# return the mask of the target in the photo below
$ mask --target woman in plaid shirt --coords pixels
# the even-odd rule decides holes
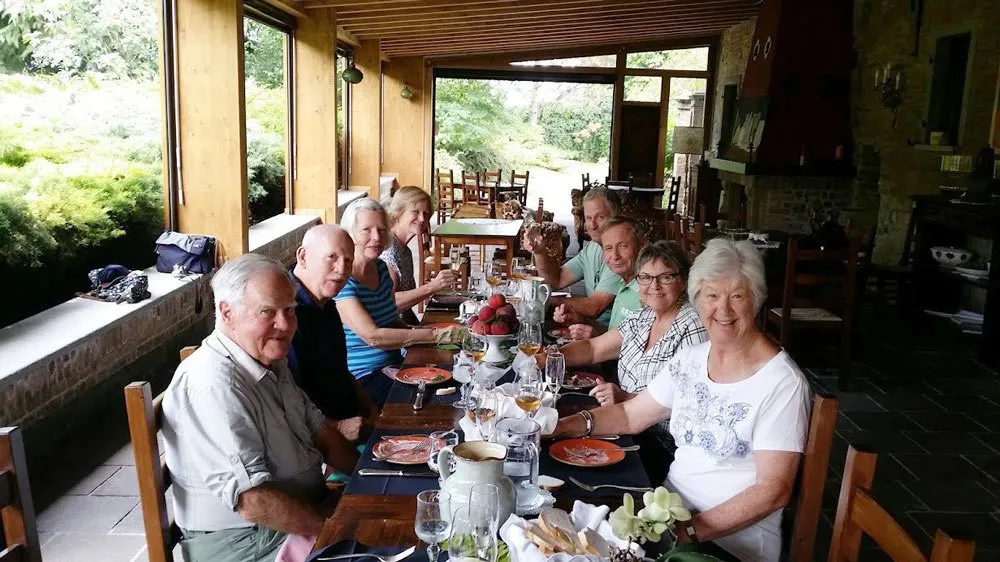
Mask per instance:
[[[651,380],[661,373],[668,360],[682,347],[699,344],[708,340],[708,336],[695,309],[687,301],[685,293],[690,262],[678,245],[666,241],[658,241],[643,248],[636,261],[637,279],[643,308],[630,314],[617,327],[595,338],[569,343],[562,348],[568,367],[595,364],[618,357],[618,384],[604,382],[590,392],[603,406],[628,400],[645,389]],[[636,439],[642,445],[640,453],[652,482],[662,481],[672,456],[673,443],[669,433],[669,421],[652,426]]]

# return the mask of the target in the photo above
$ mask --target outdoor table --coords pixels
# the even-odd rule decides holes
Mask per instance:
[[[478,219],[461,219],[451,218],[443,224],[436,226],[431,233],[437,240],[434,251],[436,263],[442,263],[442,248],[446,245],[493,245],[505,247],[508,276],[512,273],[512,266],[515,246],[524,220]]]
[[[414,531],[416,494],[426,489],[438,489],[437,477],[361,477],[354,472],[335,511],[326,521],[315,547],[316,551],[339,541],[350,540],[372,547],[405,547],[419,543]],[[567,484],[555,494],[556,505],[568,511],[576,500],[616,507],[621,504],[622,491],[608,488],[593,492],[587,492],[568,481],[572,474],[588,484],[609,483],[642,487],[650,485],[637,452],[628,452],[622,463],[602,468],[579,468],[559,463],[548,456],[549,439],[543,439],[539,472],[565,480]],[[429,387],[423,409],[414,412],[412,406],[414,387],[396,381],[369,441],[367,450],[384,436],[428,432],[457,427],[457,420],[465,412],[452,406],[458,393],[438,397],[433,390],[455,382],[450,382]],[[409,349],[403,366],[434,364],[451,370],[453,352],[433,346],[416,346]],[[560,398],[558,408],[560,415],[568,415],[581,409],[597,407],[596,399],[568,394]],[[382,463],[366,453],[356,468],[381,468],[420,472],[428,470],[426,465],[407,467]],[[425,313],[423,323],[449,321],[454,317],[452,312]],[[624,437],[617,442],[623,446],[632,445],[631,438]],[[512,380],[513,374],[508,371],[500,381]]]

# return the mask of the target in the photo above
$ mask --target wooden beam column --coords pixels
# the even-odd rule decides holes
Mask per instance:
[[[188,233],[208,234],[217,237],[220,260],[237,257],[248,251],[248,212],[246,158],[243,28],[243,3],[230,0],[176,0],[177,137],[180,166],[177,217],[179,230]]]
[[[295,169],[292,182],[294,214],[314,214],[320,216],[324,223],[337,223],[337,113],[336,109],[337,89],[342,86],[336,72],[336,16],[332,9],[309,10],[309,18],[299,18],[294,43],[295,70],[293,80],[295,87]]]
[[[370,197],[378,199],[379,180],[381,159],[381,133],[382,121],[380,40],[360,41],[360,46],[354,48],[356,66],[365,75],[361,83],[352,86],[351,97],[351,145],[349,186],[353,189],[367,188]]]
[[[383,83],[385,128],[384,135],[384,155],[383,170],[398,173],[399,186],[414,185],[429,190],[428,178],[430,172],[424,168],[429,161],[429,154],[425,154],[428,128],[425,113],[426,107],[432,111],[432,82],[425,80],[427,74],[422,57],[395,58],[386,63]],[[400,94],[405,85],[414,93],[410,99],[403,99]]]

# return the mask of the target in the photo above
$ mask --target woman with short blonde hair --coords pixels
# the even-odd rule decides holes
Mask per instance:
[[[418,321],[412,310],[413,306],[425,300],[439,291],[453,287],[456,273],[448,269],[443,269],[428,283],[418,287],[414,278],[413,255],[408,246],[410,240],[429,231],[429,222],[432,211],[430,195],[417,186],[409,185],[403,187],[394,194],[389,205],[388,214],[390,226],[389,242],[380,257],[387,265],[395,287],[395,301],[404,323],[415,325]]]

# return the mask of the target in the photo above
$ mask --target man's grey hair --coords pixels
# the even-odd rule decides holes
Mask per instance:
[[[701,286],[704,281],[725,278],[738,280],[742,278],[747,281],[753,300],[753,307],[758,313],[767,298],[767,285],[763,259],[753,243],[747,240],[736,242],[727,238],[716,238],[708,241],[704,250],[697,256],[690,270],[688,281],[688,296],[695,304],[700,295]]]
[[[358,213],[365,211],[377,212],[381,215],[383,223],[386,229],[390,228],[388,215],[384,207],[377,201],[368,197],[364,197],[356,201],[349,205],[340,221],[341,225],[351,236],[356,241],[354,230]]]
[[[645,238],[638,222],[634,218],[626,216],[616,215],[605,221],[600,230],[602,240],[605,233],[612,228],[617,226],[624,225],[628,227],[633,238],[639,246],[643,246],[645,242]]]
[[[211,281],[211,286],[214,296],[216,319],[216,326],[221,325],[221,316],[219,306],[221,302],[227,302],[231,307],[242,309],[246,288],[251,279],[263,273],[273,272],[281,276],[291,285],[291,280],[285,267],[274,259],[256,253],[249,253],[226,262],[214,275]]]
[[[604,187],[596,187],[589,190],[583,197],[581,205],[589,201],[602,200],[610,210],[612,215],[615,216],[620,213],[620,205],[617,196],[611,191]]]

